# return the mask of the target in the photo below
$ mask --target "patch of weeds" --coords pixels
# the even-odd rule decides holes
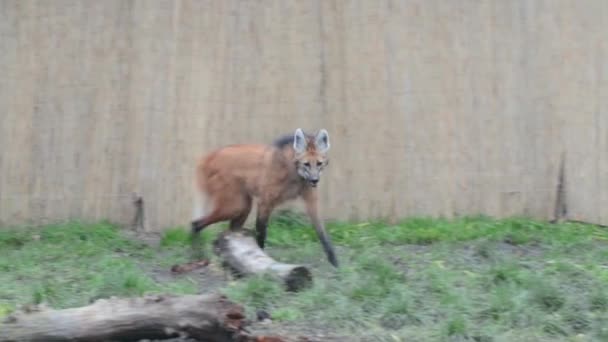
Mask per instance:
[[[381,222],[364,222],[356,224],[352,224],[335,222],[328,225],[328,231],[333,241],[337,245],[345,245],[356,249],[363,248],[367,248],[378,245],[378,238],[381,231],[389,229],[389,226]],[[315,241],[319,241],[318,240],[315,235]]]
[[[216,239],[218,235],[228,227],[226,223],[219,223],[207,227],[201,231],[200,231],[198,235],[192,235],[191,230],[183,227],[175,227],[165,230],[160,241],[160,246],[165,248],[176,247],[190,247],[193,243],[197,243],[199,247],[208,249],[211,248],[211,243]]]
[[[550,265],[551,266],[546,267],[546,271],[550,271],[557,274],[561,273],[565,277],[573,279],[577,279],[586,278],[585,270],[579,266],[575,265],[570,262],[562,261],[557,261]]]
[[[390,227],[386,227],[382,229],[383,233],[379,237],[380,242],[395,244],[411,244],[428,245],[446,239],[449,233],[442,224],[445,221],[429,218],[412,218],[401,221],[398,225]]]
[[[398,285],[391,289],[391,291],[388,295],[385,300],[384,309],[387,313],[394,314],[406,314],[410,312],[411,308],[411,300],[410,296],[406,287],[402,285],[400,286]]]
[[[13,267],[14,267],[11,262],[7,259],[3,259],[5,258],[1,259],[0,260],[0,272],[10,272]]]
[[[605,284],[608,284],[608,270],[601,268],[596,266],[598,265],[594,265],[590,268],[589,272],[598,280]]]
[[[286,209],[281,209],[276,212],[276,214],[272,215],[271,219],[269,223],[270,224],[278,229],[287,229],[295,227],[302,227],[310,225],[309,220],[304,214],[292,210]]]
[[[309,221],[303,214],[289,209],[284,209],[271,216],[268,229],[267,244],[270,246],[274,246],[297,247],[307,242],[312,242],[316,240],[315,230],[314,232]],[[334,236],[332,235],[333,240],[335,240]]]
[[[511,263],[506,263],[493,267],[489,272],[492,284],[498,285],[502,283],[507,283],[511,282],[517,284],[522,284],[525,280],[526,276],[522,269],[517,264]]]
[[[57,292],[57,284],[50,282],[45,281],[36,287],[32,294],[32,301],[34,304],[47,303],[52,305],[57,303],[59,299],[59,296]]]
[[[83,243],[93,243],[98,247],[103,247],[115,244],[129,246],[129,241],[120,238],[118,231],[118,227],[113,225],[101,223],[91,224],[86,224],[78,222],[71,222],[66,224],[45,226],[40,232],[40,241],[48,244]]]
[[[441,233],[434,229],[431,228],[427,229],[422,229],[414,231],[406,236],[403,237],[402,242],[406,243],[423,245],[427,245],[431,244],[435,242],[441,241]]]
[[[340,279],[334,279],[330,280],[323,278],[316,278],[312,287],[303,291],[299,292],[292,297],[290,295],[289,307],[305,312],[314,312],[311,318],[319,322],[336,320],[339,321],[349,317],[356,318],[363,307],[360,302],[356,302],[350,299],[349,294],[352,285],[359,282],[359,276],[354,272],[350,272],[345,269],[340,269]]]
[[[365,253],[361,255],[357,258],[358,270],[362,274],[366,274],[364,278],[358,280],[356,285],[352,289],[350,296],[353,299],[359,301],[375,301],[383,298],[388,295],[394,285],[405,281],[404,276],[389,262],[378,254],[378,251]]]
[[[311,243],[318,243],[319,240],[313,227],[308,218],[299,213],[287,210],[283,210],[275,215],[273,215],[269,224],[267,241],[269,246],[298,247]],[[339,222],[327,222],[326,228],[334,245],[347,245],[352,248],[366,247],[376,244],[377,236],[387,227],[384,223],[374,222],[353,223]]]
[[[551,313],[556,311],[563,307],[565,303],[565,298],[563,294],[554,286],[546,282],[540,280],[536,280],[531,283],[531,302],[537,305],[544,310]]]
[[[382,287],[374,286],[375,284],[374,280],[370,279],[366,281],[362,281],[358,284],[353,287],[350,293],[350,299],[361,302],[370,301],[376,298],[382,297],[386,295],[386,289]]]
[[[5,317],[9,315],[14,311],[14,307],[11,306],[7,304],[1,304],[0,302],[0,322],[4,316]]]
[[[176,227],[165,230],[160,241],[160,246],[165,247],[169,247],[178,246],[180,247],[185,246],[189,246],[191,243],[191,236],[190,232],[185,229],[181,227]]]
[[[299,311],[295,309],[291,308],[281,308],[274,310],[271,315],[271,319],[278,321],[293,321],[297,320],[302,317],[302,313]]]
[[[13,230],[7,231],[0,231],[0,250],[13,249],[21,248],[23,246],[28,242],[32,241],[32,238],[27,236],[25,233],[18,231]]]
[[[590,294],[589,299],[590,308],[595,311],[607,311],[608,309],[608,296],[605,290],[595,290],[594,292]]]
[[[474,335],[476,336],[472,336],[472,340],[476,342],[492,342],[494,341],[493,337],[486,335]]]
[[[383,286],[390,285],[394,282],[400,282],[405,281],[404,275],[396,269],[396,267],[381,255],[380,251],[374,251],[372,252],[361,255],[358,259],[359,269],[366,274],[375,276],[379,284]]]
[[[7,271],[0,271],[0,305],[8,305],[12,307],[16,305],[45,302],[56,308],[61,308],[85,305],[93,298],[139,295],[148,292],[169,288],[177,290],[188,288],[184,285],[179,285],[184,280],[172,281],[162,284],[155,283],[139,265],[162,262],[163,256],[141,242],[128,239],[122,235],[118,227],[106,222],[93,223],[69,222],[36,228],[23,228],[23,231],[1,231],[3,241],[26,241],[20,248],[2,249],[5,254],[0,262],[0,269]]]
[[[596,339],[592,341],[608,341],[608,316],[603,315],[596,318],[596,319],[594,323],[593,335]]]
[[[355,248],[366,247],[370,245],[381,244],[401,245],[406,244],[427,245],[442,241],[468,241],[482,238],[489,241],[503,241],[515,245],[533,244],[547,242],[570,244],[574,241],[582,241],[589,240],[592,233],[608,237],[608,233],[592,228],[588,225],[576,225],[568,224],[554,225],[546,222],[536,221],[524,218],[515,218],[500,220],[496,220],[483,216],[476,217],[465,217],[453,220],[437,218],[419,217],[408,218],[396,224],[388,224],[382,221],[356,223],[340,222],[328,222],[327,227],[329,234],[336,245],[345,245]],[[297,247],[306,242],[317,242],[318,239],[308,219],[302,214],[287,210],[283,210],[274,215],[271,219],[268,238],[269,245]],[[487,250],[480,250],[483,255]]]
[[[408,324],[410,320],[409,319],[408,315],[402,314],[385,314],[379,319],[379,324],[383,327],[387,329],[393,330],[397,330]]]
[[[564,322],[570,329],[576,333],[582,333],[586,331],[590,328],[592,323],[591,319],[587,313],[585,312],[584,308],[571,307],[566,309],[562,316]]]
[[[557,319],[552,317],[548,317],[543,323],[542,326],[542,330],[546,333],[553,336],[565,336],[569,335],[568,329],[562,322]]]
[[[315,231],[309,227],[296,227],[286,228],[269,225],[267,241],[268,246],[297,247],[310,243],[315,242],[317,239],[315,235]],[[330,233],[333,243],[336,244],[334,236]]]
[[[466,322],[464,318],[460,316],[459,316],[449,319],[446,325],[446,332],[448,336],[466,336],[467,330],[467,326]]]
[[[493,250],[494,246],[492,242],[486,240],[476,245],[475,250],[475,254],[480,257],[485,259],[489,259],[493,257]]]
[[[96,297],[123,296],[127,296],[142,295],[159,289],[159,286],[149,277],[141,272],[139,268],[129,261],[117,259],[107,259],[100,264],[102,272],[93,279]]]
[[[507,284],[503,284],[503,285],[496,287],[491,295],[489,303],[489,308],[483,309],[480,315],[483,318],[489,318],[493,320],[499,320],[502,315],[513,310],[514,304],[512,299],[513,295],[513,288]]]
[[[224,292],[231,298],[237,302],[245,304],[256,309],[268,309],[284,294],[284,290],[276,280],[266,275],[257,275],[241,279],[240,281],[225,289]]]
[[[448,283],[446,278],[447,276],[443,274],[441,270],[432,269],[427,276],[427,281],[426,281],[428,288],[432,293],[441,295],[449,292],[449,288]]]
[[[538,239],[529,232],[525,231],[515,231],[506,234],[503,240],[505,243],[516,246],[534,243],[539,243]]]

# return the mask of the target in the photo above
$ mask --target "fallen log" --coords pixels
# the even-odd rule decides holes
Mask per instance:
[[[182,296],[148,296],[141,298],[119,298],[101,299],[85,307],[55,310],[42,306],[38,306],[18,312],[6,318],[0,325],[0,342],[26,341],[30,342],[65,341],[138,341],[144,339],[165,339],[179,337],[211,342],[255,341],[260,338],[248,337],[244,328],[246,324],[244,309],[219,295],[186,295]]]
[[[213,244],[215,254],[224,260],[224,264],[228,266],[239,275],[244,276],[258,274],[268,274],[282,281],[289,291],[297,291],[310,286],[312,283],[312,275],[308,268],[302,265],[288,264],[279,262],[273,259],[264,252],[258,245],[254,238],[248,233],[243,230],[235,231],[227,230],[219,234]]]

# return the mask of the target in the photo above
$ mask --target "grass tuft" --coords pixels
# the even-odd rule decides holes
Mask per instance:
[[[566,300],[565,298],[556,287],[550,284],[540,280],[536,280],[531,286],[531,299],[532,303],[539,305],[542,309],[546,311],[551,313],[556,311],[560,309],[565,304]]]
[[[462,317],[458,317],[448,320],[448,321],[446,329],[447,331],[447,335],[450,336],[455,336],[453,335],[462,336],[466,336],[467,331],[466,322],[464,318]]]
[[[608,311],[608,295],[605,291],[596,289],[593,292],[590,296],[589,299],[590,304],[590,308],[595,311],[601,311],[603,312]]]
[[[191,241],[191,233],[185,229],[181,227],[174,227],[164,231],[162,237],[159,244],[163,247],[184,247],[190,245]]]
[[[50,225],[41,228],[0,230],[0,244],[3,249],[3,257],[0,261],[0,269],[7,272],[0,272],[0,307],[4,313],[11,310],[18,305],[33,303],[45,303],[57,308],[71,307],[85,305],[94,299],[112,296],[131,296],[168,289],[185,292],[194,292],[193,288],[182,279],[160,285],[150,277],[142,266],[148,263],[158,262],[163,257],[143,243],[125,238],[116,226],[105,222],[94,223],[70,222],[63,224]]]
[[[275,304],[276,300],[280,298],[284,290],[276,280],[272,279],[269,276],[261,275],[259,276],[252,276],[244,282],[238,282],[232,287],[227,290],[226,293],[239,303],[243,303],[256,309],[267,309],[269,305]]]

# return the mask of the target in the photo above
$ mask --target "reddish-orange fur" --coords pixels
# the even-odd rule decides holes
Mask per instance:
[[[320,174],[328,162],[326,155],[329,145],[327,132],[323,130],[315,136],[304,134],[301,130],[297,130],[294,139],[298,144],[286,143],[279,145],[245,144],[226,146],[210,153],[200,160],[196,168],[196,188],[207,200],[207,212],[192,222],[193,233],[197,234],[208,225],[222,221],[230,221],[230,229],[238,229],[242,227],[252,208],[253,197],[259,201],[256,221],[257,242],[264,249],[268,220],[274,208],[288,200],[302,198],[306,206],[308,214],[313,224],[330,262],[337,267],[337,261],[330,241],[320,217],[316,187]]]

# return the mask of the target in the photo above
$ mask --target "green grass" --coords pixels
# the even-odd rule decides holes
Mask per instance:
[[[326,261],[313,230],[303,218],[291,215],[273,221],[269,230],[269,250],[275,258],[289,262],[311,264],[315,278],[313,287],[297,294],[286,293],[269,279],[251,278],[234,283],[224,290],[231,298],[246,304],[252,310],[263,308],[278,315],[278,320],[299,324],[303,319],[308,325],[325,326],[331,321],[331,329],[347,334],[348,329],[355,329],[360,337],[425,341],[464,340],[479,341],[579,341],[600,341],[608,336],[605,325],[608,321],[608,256],[607,231],[597,226],[575,223],[552,224],[521,218],[498,220],[485,217],[465,218],[453,220],[422,218],[409,219],[392,225],[380,222],[354,224],[334,223],[328,225],[328,230],[338,250],[341,268],[335,271]]]
[[[180,279],[168,284],[161,284],[153,280],[142,268],[147,264],[154,263],[159,256],[155,250],[141,243],[127,239],[119,234],[118,228],[108,223],[89,224],[78,223],[58,224],[36,229],[0,230],[0,248],[2,254],[0,264],[0,315],[10,312],[18,305],[43,302],[58,308],[86,305],[93,299],[112,296],[130,296],[169,290],[185,293],[195,292],[196,287],[186,279]]]
[[[367,341],[608,341],[608,231],[596,226],[577,223],[552,224],[521,218],[497,220],[486,217],[474,217],[455,219],[412,218],[393,224],[381,222],[349,223],[330,223],[327,227],[341,263],[340,269],[334,269],[326,260],[314,231],[306,219],[292,213],[276,213],[268,230],[268,254],[283,262],[308,264],[313,274],[313,287],[297,293],[290,293],[269,277],[259,276],[223,282],[212,288],[200,286],[206,290],[218,290],[245,306],[252,316],[259,308],[272,314],[273,328],[317,330]],[[160,281],[151,274],[150,269],[167,269],[171,264],[188,260],[190,242],[189,230],[178,227],[166,230],[157,247],[151,247],[124,237],[116,227],[106,223],[92,224],[71,223],[38,229],[0,230],[0,317],[20,304],[46,302],[56,307],[82,306],[95,298],[113,296],[131,296],[151,292],[191,293],[196,291],[199,279],[184,277]],[[202,238],[207,248],[220,229],[211,227],[203,232]]]

